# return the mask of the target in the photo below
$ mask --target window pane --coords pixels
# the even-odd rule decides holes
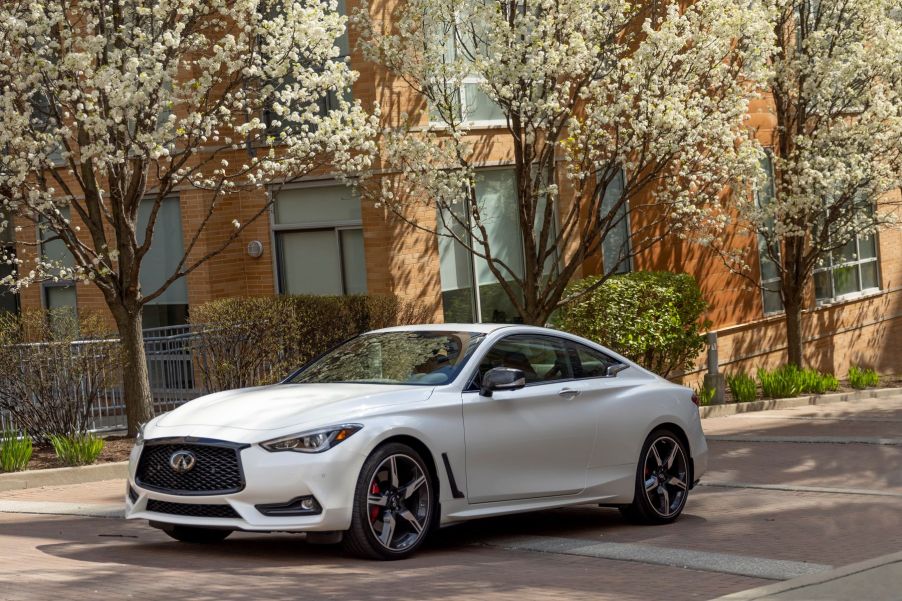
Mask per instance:
[[[488,97],[480,88],[479,84],[474,83],[464,84],[464,109],[466,113],[463,120],[474,121],[505,121],[505,116],[500,106]]]
[[[873,261],[861,264],[861,288],[863,289],[878,288],[878,265],[876,261]]]
[[[47,309],[51,310],[67,308],[71,309],[74,315],[76,308],[76,290],[73,284],[68,286],[48,286],[44,288]]]
[[[342,260],[344,272],[345,294],[365,294],[367,290],[365,256],[363,233],[361,229],[339,230],[342,247]]]
[[[600,352],[576,343],[568,343],[575,352],[576,360],[574,363],[574,371],[577,378],[590,378],[605,377],[609,366],[618,363],[615,360]]]
[[[142,311],[142,324],[144,329],[168,327],[173,326],[183,325],[188,323],[188,304],[147,304]]]
[[[773,313],[783,311],[783,306],[780,294],[777,288],[779,284],[775,283],[769,285],[769,287],[763,290],[763,309],[765,314]]]
[[[490,369],[497,367],[507,367],[521,370],[525,374],[527,383],[548,382],[572,378],[572,372],[569,358],[562,341],[550,337],[512,336],[497,343],[482,359],[479,370],[480,378]]]
[[[827,300],[833,298],[832,279],[831,271],[828,270],[814,273],[814,279],[816,299],[819,300]]]
[[[8,219],[3,213],[0,213],[0,244],[6,243],[10,243],[14,241],[14,226],[12,219]],[[2,224],[6,222],[5,226]]]
[[[766,250],[767,242],[763,235],[758,237],[761,278],[762,281],[770,280],[779,277],[779,274],[777,265],[770,257]]]
[[[341,266],[335,229],[298,232],[277,232],[277,245],[281,292],[286,294],[342,295]]]
[[[630,232],[628,223],[626,202],[619,207],[611,218],[612,222],[602,242],[603,266],[605,273],[625,273],[630,271],[629,257],[630,249]],[[624,187],[624,176],[621,169],[605,189],[600,208],[600,217],[602,221],[608,219],[616,204],[620,201]]]
[[[0,313],[7,312],[13,313],[17,312],[18,305],[16,295],[11,292],[6,286],[0,285]],[[0,280],[10,275],[14,270],[14,266],[1,261],[0,262]]]
[[[472,257],[464,246],[448,235],[452,234],[462,237],[467,233],[465,226],[448,213],[443,218],[441,212],[437,218],[438,234],[447,233],[438,237],[438,244],[440,263],[440,273],[444,319],[446,323],[458,322],[463,323],[476,321],[473,288]],[[460,221],[464,219],[462,207],[457,207],[456,213]]]
[[[348,37],[347,25],[346,23],[345,29],[341,36],[335,41],[340,50],[340,56],[347,56],[350,54]],[[341,15],[346,15],[346,11],[345,0],[337,0],[337,12]]]
[[[834,287],[835,291],[835,296],[840,296],[858,291],[861,289],[858,278],[859,278],[858,270],[856,266],[848,266],[850,267],[837,268],[833,270]]]
[[[518,277],[523,275],[523,251],[517,201],[515,194],[515,172],[510,169],[481,171],[478,177],[476,195],[482,223],[486,230],[492,254],[495,259],[504,262]],[[476,280],[480,287],[480,301],[483,321],[501,323],[517,320],[517,314],[509,297],[498,282],[485,260],[476,257]],[[510,276],[502,269],[503,276]]]
[[[309,224],[357,221],[361,220],[361,209],[359,197],[348,186],[329,186],[309,187],[285,190],[279,193],[275,206],[275,223],[280,224]]]
[[[870,236],[863,238],[859,238],[858,246],[859,250],[859,259],[876,258],[876,242],[874,236]]]
[[[183,256],[184,251],[179,199],[175,197],[163,199],[158,212],[150,250],[143,260],[140,273],[140,281],[142,292],[146,295],[157,290],[175,271]],[[187,281],[184,277],[171,284],[165,292],[150,303],[154,304],[188,305]],[[146,199],[139,205],[137,234],[139,244],[143,244],[145,231],[154,203],[152,199]]]
[[[856,239],[853,238],[840,248],[833,251],[833,261],[835,265],[857,260],[857,254]]]

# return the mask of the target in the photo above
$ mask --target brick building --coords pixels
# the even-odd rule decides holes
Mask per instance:
[[[360,199],[326,172],[281,190],[268,214],[247,227],[239,241],[173,286],[146,309],[145,328],[185,323],[191,307],[221,297],[303,293],[323,294],[384,293],[417,300],[432,308],[436,321],[503,321],[514,317],[493,289],[487,270],[449,243],[402,223],[385,209]],[[902,373],[902,231],[893,228],[842,251],[814,279],[804,320],[806,359],[812,366],[843,375],[851,363],[864,363],[884,373]],[[714,253],[673,238],[635,257],[626,269],[686,271],[697,278],[710,305],[708,316],[720,337],[720,356],[728,371],[735,364],[747,369],[785,362],[785,338],[778,294],[762,292],[728,270]],[[196,190],[183,190],[164,203],[151,254],[145,261],[141,285],[151,289],[175,265],[205,212],[208,199]],[[512,154],[499,116],[487,99],[462,89],[477,126],[471,134],[485,157],[484,188],[479,194],[494,195],[493,202],[512,202]],[[360,75],[352,94],[366,106],[379,101],[387,120],[403,112],[429,119],[425,105],[406,85],[366,62],[357,51],[353,34],[339,43]],[[0,309],[71,306],[81,310],[106,311],[100,292],[93,285],[58,282],[30,286],[15,297],[0,295]],[[239,194],[228,198],[191,254],[200,257],[224,239],[233,219],[245,222],[266,202],[266,192]],[[750,124],[767,146],[775,121],[767,98],[752,105]],[[17,245],[7,229],[0,244],[11,244],[26,261],[38,251],[51,256],[65,256],[57,242],[37,246]],[[757,241],[735,232],[729,245],[753,248]],[[766,283],[770,275],[767,265],[752,264],[753,276]],[[24,228],[16,234],[20,241],[38,241],[34,228]],[[594,274],[609,256],[585,264],[582,275]],[[500,222],[491,234],[510,237],[517,229]],[[629,223],[625,220],[618,239],[630,237]],[[416,218],[427,223],[436,216],[425,211]],[[692,381],[701,372],[689,372]]]

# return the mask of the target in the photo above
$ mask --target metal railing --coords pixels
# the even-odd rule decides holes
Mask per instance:
[[[183,326],[146,329],[144,342],[151,392],[155,414],[163,413],[208,392],[202,385],[202,362],[206,360],[205,354],[198,350],[198,326]],[[105,431],[123,429],[126,424],[125,405],[121,386],[122,376],[120,369],[116,369],[116,373],[103,373],[103,380],[108,384],[97,391],[91,410],[89,429],[93,431]],[[85,356],[91,354],[96,345],[118,342],[118,339],[74,341],[70,349],[71,356]],[[0,430],[13,429],[12,416],[0,410]],[[55,343],[34,343],[30,345],[23,345],[23,354],[28,348]]]

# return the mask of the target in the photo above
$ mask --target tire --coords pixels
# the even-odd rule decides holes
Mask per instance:
[[[680,436],[668,429],[662,428],[654,431],[650,434],[643,445],[637,469],[633,504],[620,507],[621,513],[630,521],[643,524],[666,524],[675,521],[683,511],[688,495],[691,480],[689,454]]]
[[[399,443],[389,443],[378,448],[367,458],[358,477],[353,504],[351,527],[343,536],[343,546],[347,552],[363,558],[385,560],[397,560],[409,557],[418,549],[428,535],[436,504],[436,493],[434,489],[432,475],[419,453],[410,447]]]
[[[221,529],[197,527],[178,525],[174,525],[163,529],[165,533],[174,539],[184,543],[197,544],[210,544],[222,542],[233,532],[227,529]]]

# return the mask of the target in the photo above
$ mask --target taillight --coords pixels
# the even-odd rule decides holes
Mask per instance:
[[[695,393],[693,393],[691,399],[693,403],[697,406],[701,405],[700,404],[699,398],[697,394]]]

